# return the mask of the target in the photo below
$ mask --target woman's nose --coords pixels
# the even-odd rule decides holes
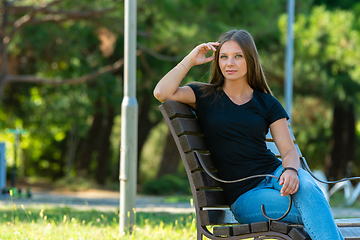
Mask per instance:
[[[229,66],[233,66],[233,59],[231,58],[229,58],[227,64]]]

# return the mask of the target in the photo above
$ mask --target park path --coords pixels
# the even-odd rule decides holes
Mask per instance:
[[[119,192],[93,189],[91,190],[77,192],[61,191],[38,189],[32,189],[32,198],[27,198],[11,199],[8,197],[0,197],[0,208],[15,204],[18,206],[24,205],[24,207],[29,208],[33,206],[40,207],[58,206],[62,207],[67,206],[79,210],[87,210],[92,209],[100,211],[117,211],[119,208]],[[194,208],[192,207],[190,202],[171,203],[165,201],[166,197],[158,196],[150,196],[138,195],[136,199],[136,212],[158,212],[181,213],[190,213],[194,212]],[[360,217],[360,209],[352,208],[332,208],[333,213],[335,218]]]

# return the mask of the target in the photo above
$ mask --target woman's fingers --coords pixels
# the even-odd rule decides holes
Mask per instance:
[[[220,44],[217,42],[207,42],[209,43],[204,43],[198,46],[202,49],[206,50],[206,52],[210,50],[216,51],[217,50],[216,47],[217,46]]]
[[[299,187],[299,181],[298,177],[296,173],[291,173],[289,170],[289,173],[284,172],[280,179],[280,183],[278,184],[283,185],[283,186],[280,192],[281,192],[281,196],[287,196],[288,194],[292,194],[296,193]]]
[[[218,50],[215,48],[220,44],[217,42],[207,42],[209,43],[204,43],[199,45],[194,49],[190,53],[188,56],[193,65],[198,65],[206,63],[214,60],[215,58],[214,56],[206,57],[206,55],[210,50],[214,51]]]
[[[209,46],[211,49],[211,50],[215,51],[218,49],[214,48],[220,44],[221,43],[215,42],[208,42],[210,43],[206,43],[208,47]]]

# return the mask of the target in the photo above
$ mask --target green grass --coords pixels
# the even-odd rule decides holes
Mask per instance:
[[[118,212],[78,211],[67,207],[26,208],[23,206],[12,205],[14,206],[0,206],[0,239],[8,239],[12,240],[23,239],[55,239],[53,240],[62,239],[120,239],[124,240],[137,239],[145,240],[162,239],[196,239],[196,223],[194,214],[147,213],[136,213],[136,224],[132,235],[128,234],[119,237],[119,221]]]
[[[170,196],[165,198],[164,201],[166,203],[173,203],[188,202],[192,202],[192,196],[187,196],[177,195],[173,195],[175,196]]]
[[[165,240],[169,239],[186,240],[196,239],[196,222],[194,214],[149,213],[141,212],[136,213],[134,230],[133,234],[127,234],[123,236],[119,236],[119,219],[118,212],[101,212],[93,210],[85,210],[81,211],[67,207],[53,207],[46,205],[27,208],[22,205],[17,205],[13,204],[9,205],[0,206],[0,239],[12,240],[25,239],[34,240],[41,239],[64,240],[111,239],[131,240],[135,239],[144,240]],[[170,202],[178,202],[189,201],[190,196],[175,196],[173,197],[168,197],[163,201]],[[343,194],[335,194],[331,199],[331,206],[337,206],[341,205],[343,198]],[[359,208],[360,204],[358,200],[352,207]]]

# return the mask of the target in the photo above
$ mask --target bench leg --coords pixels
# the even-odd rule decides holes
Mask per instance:
[[[199,230],[197,233],[197,240],[203,240],[203,235]]]

